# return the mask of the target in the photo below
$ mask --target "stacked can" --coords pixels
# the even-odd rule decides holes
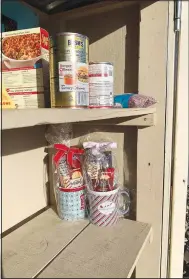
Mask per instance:
[[[88,37],[80,34],[74,33],[58,33],[55,38],[51,38],[50,63],[51,90],[51,107],[78,108],[83,108],[88,107],[89,103],[89,91],[88,68],[88,54],[89,42]]]
[[[90,62],[89,65],[89,107],[92,108],[109,108],[113,107],[113,64],[108,62]]]

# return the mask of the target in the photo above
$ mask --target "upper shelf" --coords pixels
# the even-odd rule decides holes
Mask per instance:
[[[115,124],[116,125],[142,126],[150,126],[154,125],[154,114],[156,110],[155,108],[143,108],[121,109],[62,109],[53,108],[49,109],[39,109],[15,110],[10,109],[3,110],[2,115],[2,130],[10,129],[28,127],[39,125],[53,124],[64,123],[73,123],[82,122],[83,124],[86,122],[93,121],[94,124],[99,123],[109,125]]]

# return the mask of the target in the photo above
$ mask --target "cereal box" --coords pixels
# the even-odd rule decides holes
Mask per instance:
[[[49,106],[49,36],[47,31],[39,27],[30,29],[20,30],[2,33],[2,78],[4,89],[11,98],[15,107],[18,108],[37,108]],[[9,107],[4,104],[2,104],[4,109]]]

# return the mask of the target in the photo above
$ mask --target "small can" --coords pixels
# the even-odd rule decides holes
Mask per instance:
[[[89,65],[89,107],[92,108],[109,108],[113,107],[113,64],[109,62],[90,62]]]
[[[51,107],[77,108],[87,108],[89,104],[89,89],[88,66],[88,54],[89,42],[88,37],[80,34],[74,33],[60,33],[55,36],[55,38],[51,40],[51,48],[50,52],[51,60],[51,65],[52,69],[50,70],[51,78]]]

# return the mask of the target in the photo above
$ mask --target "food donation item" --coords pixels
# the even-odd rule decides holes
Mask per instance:
[[[45,107],[45,102],[48,107],[49,78],[49,36],[47,31],[41,28],[31,28],[33,29],[28,29],[6,32],[2,33],[2,41],[1,45],[2,51],[2,79],[5,90],[11,98],[13,103],[13,108],[32,108]],[[4,108],[8,108],[5,103]]]
[[[108,62],[90,62],[89,65],[89,106],[92,108],[109,108],[113,107],[113,64]]]
[[[85,218],[85,187],[83,183],[82,167],[81,162],[81,158],[85,150],[74,147],[69,147],[63,144],[54,144],[54,147],[57,151],[53,159],[56,167],[58,178],[57,176],[56,195],[58,212],[61,219],[70,220],[76,220]]]
[[[90,189],[94,191],[105,192],[110,191],[116,188],[117,187],[117,183],[115,173],[115,169],[112,165],[112,152],[107,149],[117,148],[117,144],[114,142],[84,142],[83,145],[84,149],[86,150],[85,155],[85,162],[84,167],[86,175],[87,185]]]
[[[113,142],[88,142],[90,141],[82,143],[86,151],[85,158],[86,156],[84,168],[85,167],[87,186],[87,195],[89,207],[89,218],[92,224],[103,227],[108,226],[112,226],[116,224],[120,216],[124,215],[128,213],[130,208],[130,198],[128,190],[121,191],[118,186],[118,181],[116,175],[116,171],[117,171],[112,153],[113,152],[108,150],[117,148],[117,143]],[[121,196],[124,200],[123,204],[121,201]]]
[[[88,70],[88,54],[89,42],[88,37],[80,34],[74,33],[59,33],[53,38],[51,38],[50,59],[50,75],[51,97],[51,106],[54,107],[77,108],[84,108],[88,106],[89,102],[89,93]]]
[[[110,191],[103,192],[93,191],[89,189],[88,190],[87,194],[89,201],[89,217],[92,224],[102,227],[111,226],[115,225],[118,221],[119,217],[128,213],[130,208],[130,199],[129,192],[125,190],[126,191],[122,191],[118,188],[115,189]],[[120,198],[121,194],[125,199],[124,203],[124,207],[123,208],[120,202]]]
[[[57,151],[53,159],[56,167],[59,179],[60,187],[65,188],[71,188],[73,189],[78,188],[83,186],[83,178],[82,171],[81,158],[84,152],[84,150],[76,147],[69,147],[63,144],[54,144],[54,147]]]
[[[126,94],[116,95],[114,98],[114,103],[116,107],[129,108],[146,108],[158,102],[152,97],[139,94],[129,93],[124,93]]]

